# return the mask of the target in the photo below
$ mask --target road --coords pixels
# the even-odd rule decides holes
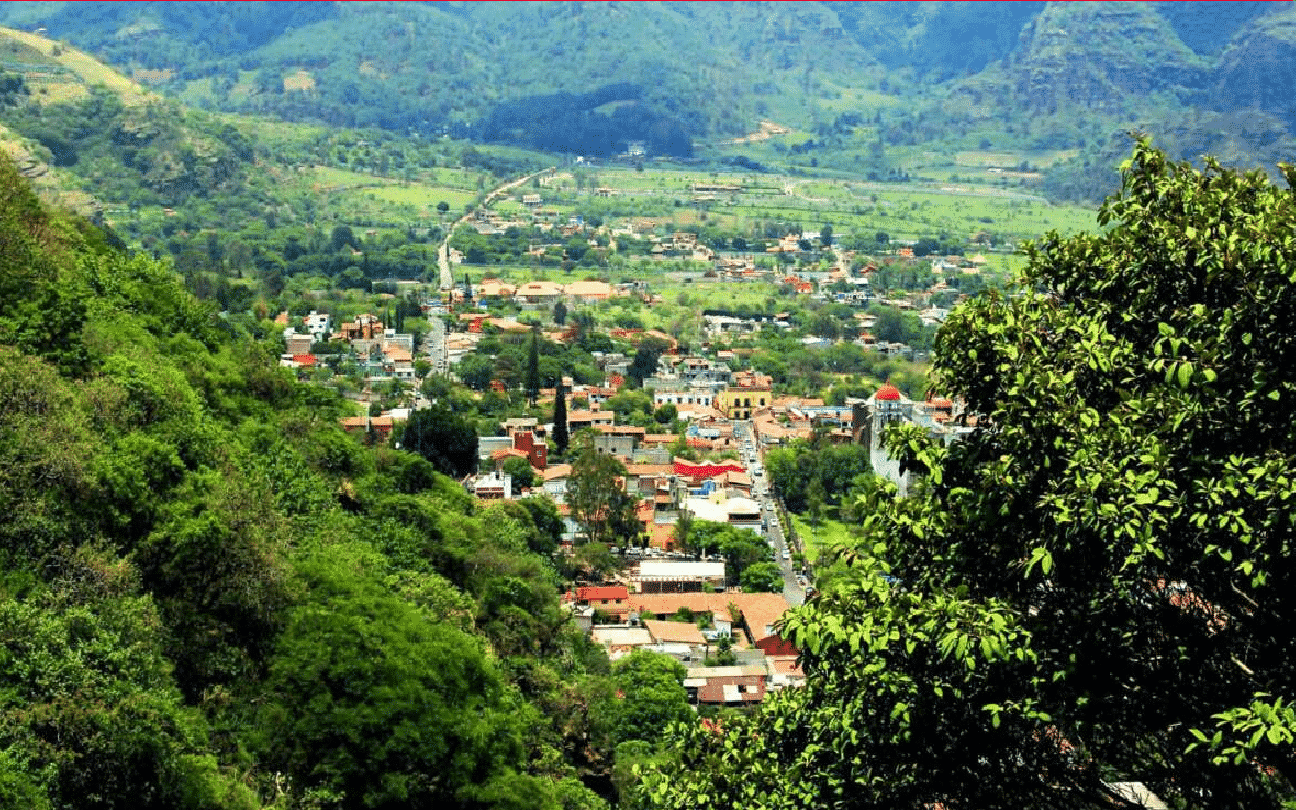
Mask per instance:
[[[766,528],[765,536],[773,551],[775,560],[782,574],[784,583],[783,593],[789,604],[794,607],[802,605],[805,600],[805,590],[797,578],[798,573],[791,558],[791,552],[778,517],[776,502],[768,490],[762,463],[756,451],[753,431],[750,422],[734,422],[734,437],[743,443],[742,456],[753,481],[752,497],[760,504]],[[749,442],[752,449],[747,450]]]
[[[429,330],[424,340],[424,352],[431,367],[430,373],[434,374],[443,375],[449,371],[446,341],[446,323],[439,315],[429,313],[428,318]]]
[[[440,277],[440,289],[445,290],[451,289],[456,285],[449,257],[449,240],[455,229],[460,225],[465,223],[474,213],[469,211],[456,220],[448,228],[438,250],[438,262]],[[555,171],[555,167],[549,167],[534,173],[529,174],[503,184],[495,188],[484,197],[480,207],[487,208],[494,202],[504,195],[527,182],[546,173]]]

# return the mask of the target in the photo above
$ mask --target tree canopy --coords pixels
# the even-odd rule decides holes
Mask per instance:
[[[624,465],[611,455],[597,451],[590,434],[580,436],[577,454],[574,460],[566,497],[574,518],[583,528],[588,542],[606,544],[617,543],[634,538],[640,531],[636,513],[637,501],[626,491],[623,479],[626,473]]]
[[[337,425],[348,409],[340,395],[300,383],[238,318],[225,319],[187,293],[171,267],[145,254],[127,255],[87,223],[43,207],[8,162],[0,161],[0,520],[0,806],[55,810],[126,808],[249,810],[257,808],[391,808],[435,804],[463,807],[606,808],[615,756],[608,705],[616,700],[606,657],[577,631],[560,605],[552,557],[563,527],[554,503],[534,498],[482,507],[420,454],[364,445]],[[475,434],[449,408],[418,412],[411,444],[475,464]]]
[[[1296,515],[1296,430],[1288,412],[1296,393],[1296,237],[1296,198],[1260,173],[1176,163],[1141,139],[1122,169],[1123,187],[1099,211],[1104,232],[1064,238],[1051,233],[1028,247],[1022,288],[1016,295],[985,295],[954,313],[938,336],[934,363],[938,387],[961,400],[976,429],[949,447],[933,445],[919,429],[893,431],[889,442],[924,482],[908,500],[874,479],[861,497],[862,540],[839,554],[851,572],[787,621],[783,632],[800,648],[809,687],[783,693],[751,720],[733,721],[720,733],[682,728],[679,766],[647,780],[643,797],[651,806],[810,807],[1093,807],[1130,806],[1111,783],[1138,780],[1175,807],[1279,807],[1292,800],[1295,685],[1289,664],[1296,594],[1288,564]],[[1296,169],[1283,167],[1288,186],[1296,186]]]
[[[469,418],[456,413],[444,406],[436,405],[413,412],[407,422],[401,440],[404,448],[422,456],[430,462],[437,471],[455,477],[461,477],[476,470],[478,441],[476,430]]]

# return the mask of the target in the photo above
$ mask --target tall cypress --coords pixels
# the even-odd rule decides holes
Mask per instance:
[[[525,381],[527,398],[530,405],[535,406],[539,394],[541,382],[539,366],[538,333],[538,328],[532,330]]]
[[[569,438],[565,392],[560,381],[557,388],[553,416],[553,437],[557,454],[564,455],[569,443]]]

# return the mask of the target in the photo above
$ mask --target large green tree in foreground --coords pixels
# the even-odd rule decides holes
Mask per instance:
[[[1123,169],[1123,188],[1099,212],[1106,232],[1063,239],[1052,233],[1031,246],[1021,294],[979,298],[953,315],[937,338],[935,368],[939,386],[963,402],[976,430],[949,448],[931,446],[919,431],[891,433],[892,445],[925,480],[918,496],[900,501],[888,485],[862,495],[863,540],[840,555],[851,572],[788,622],[784,632],[801,648],[809,687],[786,692],[751,720],[730,721],[721,732],[682,726],[678,766],[648,776],[641,799],[651,806],[1036,808],[1130,806],[1111,783],[1138,779],[1176,807],[1276,808],[1292,800],[1296,727],[1291,659],[1296,640],[1296,590],[1289,558],[1296,516],[1296,244],[1296,198],[1261,174],[1176,164],[1141,140]],[[1284,168],[1288,186],[1296,185],[1296,170]]]

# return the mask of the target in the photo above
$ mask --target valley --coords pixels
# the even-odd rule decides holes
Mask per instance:
[[[122,3],[0,3],[0,326],[0,806],[52,810],[278,810],[778,808],[1273,808],[1293,804],[1288,547],[1293,514],[1292,202],[1290,89],[1296,44],[1290,7],[1263,3]]]

